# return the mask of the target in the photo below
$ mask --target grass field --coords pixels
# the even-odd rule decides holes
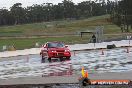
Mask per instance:
[[[38,43],[41,45],[42,44],[47,43],[45,42],[56,41],[60,41],[65,43],[68,44],[83,43],[88,43],[88,37],[84,37],[82,38],[79,36],[67,36],[69,37],[65,36],[63,37],[52,37],[38,38],[29,38],[15,39],[14,38],[8,39],[0,39],[0,47],[2,48],[3,45],[9,46],[14,45],[16,49],[20,49],[31,48],[35,47],[35,44]]]
[[[52,33],[56,34],[69,33],[74,34],[78,32],[78,31],[95,30],[96,27],[99,26],[104,26],[105,32],[105,33],[109,33],[109,32],[110,31],[110,33],[112,32],[120,32],[120,29],[116,26],[111,23],[107,22],[106,18],[109,18],[109,15],[102,15],[104,16],[99,16],[86,19],[78,20],[70,20],[58,21],[46,22],[30,24],[26,24],[13,26],[6,26],[0,27],[0,36],[28,36],[43,35],[47,35],[47,34],[51,35]],[[112,30],[108,30],[111,29],[112,29]]]
[[[3,45],[8,45],[6,46],[13,45],[18,49],[21,49],[34,47],[36,42],[42,44],[49,41],[62,41],[66,43],[67,44],[84,43],[88,43],[91,36],[91,34],[85,34],[85,36],[83,36],[83,38],[80,37],[78,33],[81,31],[85,31],[90,30],[94,31],[95,30],[97,26],[103,26],[104,28],[104,34],[112,34],[121,33],[121,31],[119,27],[107,21],[106,19],[109,18],[109,15],[105,15],[101,16],[93,17],[90,18],[78,20],[65,20],[59,21],[45,22],[39,23],[27,24],[12,26],[4,26],[0,27],[0,47],[1,49]],[[108,38],[111,38],[116,36],[108,36]],[[23,38],[18,38],[20,37],[25,37]],[[43,39],[42,37],[43,35]],[[105,37],[107,37],[106,35]],[[69,35],[66,35],[67,34]],[[29,37],[31,38],[28,38]]]

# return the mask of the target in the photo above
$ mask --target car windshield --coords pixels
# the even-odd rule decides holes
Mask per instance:
[[[59,48],[64,47],[64,44],[62,43],[48,43],[48,48]]]

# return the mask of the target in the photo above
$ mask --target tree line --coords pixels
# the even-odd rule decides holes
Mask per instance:
[[[38,22],[49,21],[61,19],[74,19],[87,18],[93,16],[97,16],[101,15],[108,14],[112,13],[113,9],[115,6],[115,2],[108,0],[105,3],[105,0],[86,1],[84,1],[80,3],[76,4],[70,0],[65,0],[61,2],[63,3],[57,3],[59,4],[55,5],[52,3],[44,3],[40,5],[36,4],[32,5],[33,6],[22,7],[22,5],[21,3],[17,3],[15,4],[9,9],[4,8],[0,9],[0,25],[14,25],[18,24],[33,23]]]
[[[122,32],[129,32],[130,26],[132,30],[132,0],[122,0],[117,2],[116,3],[116,4],[111,14],[111,17],[114,23],[121,27]]]

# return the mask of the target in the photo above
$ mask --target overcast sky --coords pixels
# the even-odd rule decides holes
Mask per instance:
[[[14,4],[19,2],[20,4],[21,2],[23,7],[30,6],[34,4],[39,4],[46,3],[47,2],[56,4],[62,2],[62,0],[0,0],[0,8],[6,7],[7,9],[13,5]],[[82,2],[83,1],[87,1],[85,0],[71,0],[75,3]],[[86,0],[88,1],[90,0]]]
[[[40,4],[48,2],[51,3],[56,4],[61,2],[64,0],[0,0],[0,8],[6,7],[7,9],[13,5],[14,4],[20,2],[18,3],[22,3],[22,6],[25,7],[30,6],[34,4]],[[78,3],[84,1],[90,1],[88,0],[71,0],[75,3]]]

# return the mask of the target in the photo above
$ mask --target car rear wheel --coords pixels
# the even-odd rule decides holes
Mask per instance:
[[[46,57],[42,56],[41,61],[43,64],[45,62],[45,58]]]

